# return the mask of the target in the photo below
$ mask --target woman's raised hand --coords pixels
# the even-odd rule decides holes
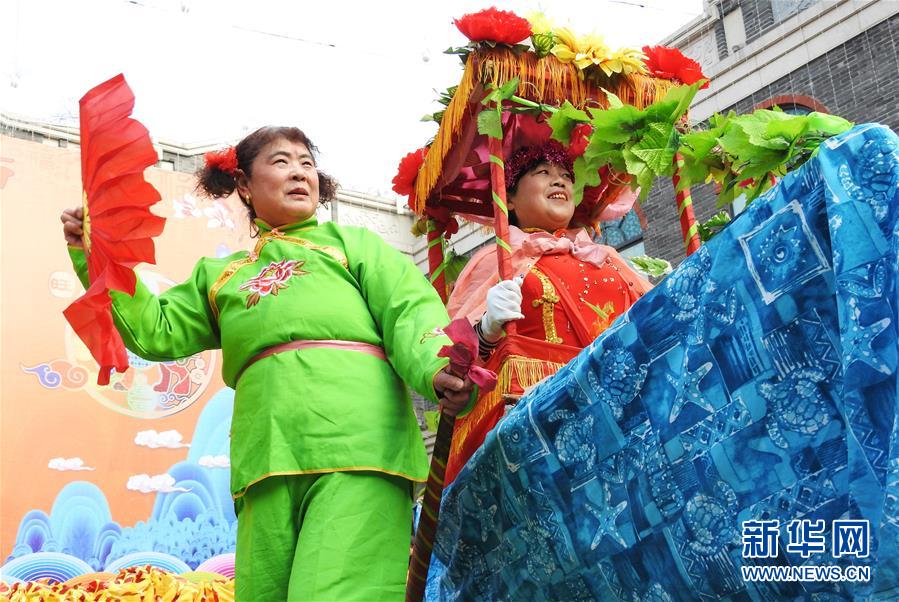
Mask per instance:
[[[69,245],[74,247],[83,248],[83,208],[79,206],[73,208],[67,209],[62,212],[60,219],[63,224],[63,231],[66,241]]]
[[[481,332],[488,341],[497,341],[501,338],[504,324],[509,321],[523,318],[521,311],[522,299],[521,286],[523,279],[522,275],[510,280],[501,281],[488,290],[486,300],[486,311],[481,320]]]

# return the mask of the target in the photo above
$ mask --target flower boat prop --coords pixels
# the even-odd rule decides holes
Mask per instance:
[[[580,36],[568,29],[553,30],[544,18],[529,21],[509,12],[491,8],[456,20],[457,28],[472,41],[468,46],[450,51],[460,54],[465,64],[460,83],[442,96],[446,109],[431,117],[440,124],[432,144],[403,157],[394,181],[394,191],[409,197],[409,207],[422,218],[418,228],[428,236],[430,279],[443,299],[447,300],[446,271],[450,263],[446,253],[446,239],[459,229],[454,215],[494,227],[500,279],[512,278],[503,161],[521,147],[541,144],[552,137],[562,141],[575,160],[577,219],[582,225],[595,225],[601,217],[616,218],[627,212],[635,201],[631,176],[610,166],[595,167],[585,158],[593,130],[587,111],[626,106],[641,110],[663,99],[668,99],[666,119],[673,123],[683,115],[696,88],[704,83],[699,66],[676,51],[621,49],[613,52],[598,36]],[[456,422],[452,443],[455,453],[465,449],[467,458],[502,415],[506,400],[519,397],[525,389],[552,374],[576,355],[579,349],[519,335],[512,324],[486,367],[499,375],[499,385],[477,403],[472,413]],[[427,567],[428,544],[417,539],[406,599],[420,599],[420,594],[410,591],[421,588]],[[425,512],[436,522],[440,494],[431,497]],[[448,437],[447,416],[441,416],[438,439]],[[684,213],[688,224],[692,224],[692,209]],[[434,447],[443,450],[448,442],[440,441]],[[650,55],[659,59],[647,67]],[[443,466],[437,479],[443,484]],[[530,37],[531,47],[520,44]]]
[[[444,300],[447,295],[445,274],[452,261],[446,257],[446,239],[458,230],[457,217],[494,227],[499,279],[512,278],[504,163],[517,149],[555,139],[565,145],[574,162],[576,212],[574,224],[589,227],[624,214],[636,199],[645,199],[658,176],[673,179],[685,253],[689,256],[728,222],[724,216],[699,225],[693,217],[690,185],[712,182],[720,189],[719,202],[724,205],[742,193],[749,202],[771,189],[779,179],[816,155],[821,142],[853,127],[846,119],[817,113],[798,117],[771,110],[745,115],[714,115],[703,130],[690,126],[686,111],[697,91],[709,85],[698,64],[671,48],[609,49],[597,35],[582,36],[564,28],[554,28],[541,18],[526,20],[508,12],[490,9],[460,18],[455,24],[472,42],[451,52],[461,55],[465,67],[459,84],[441,96],[445,109],[431,116],[440,126],[431,144],[405,156],[393,184],[395,192],[409,196],[409,207],[421,217],[415,229],[428,237],[430,279]],[[481,398],[471,413],[455,422],[450,455],[470,456],[486,441],[497,446],[495,427],[513,399],[572,362],[581,349],[519,335],[511,322],[501,343],[485,366],[499,375],[497,388]],[[456,537],[464,517],[456,512],[438,531],[416,539],[406,600],[420,599],[428,569],[430,544],[450,534]],[[443,560],[456,559],[460,564],[438,570],[443,591],[476,593],[475,578],[459,583],[456,569],[479,561],[474,555],[453,555],[453,541],[445,541]],[[441,496],[428,495],[422,512],[436,522]],[[446,470],[451,479],[460,468],[434,454],[441,484]],[[493,595],[530,598],[530,593],[484,585]],[[461,528],[473,528],[490,541],[489,530],[505,526],[495,522]],[[573,599],[557,590],[549,599]],[[519,465],[506,458],[506,466],[515,473]],[[438,439],[450,430],[438,428]],[[445,449],[446,443],[436,442],[435,449]],[[497,453],[494,446],[483,455]]]
[[[865,123],[822,143],[816,156],[781,179],[628,310],[583,351],[509,410],[443,494],[426,592],[426,600],[723,600],[896,599],[899,594],[899,471],[897,381],[899,370],[899,259],[899,137],[885,126]]]
[[[446,240],[458,230],[457,216],[495,228],[500,279],[512,278],[503,162],[518,149],[555,138],[565,144],[575,163],[575,223],[596,228],[600,220],[621,218],[633,205],[639,185],[645,197],[656,174],[670,175],[678,185],[677,200],[687,252],[699,247],[699,230],[693,216],[688,183],[681,180],[673,140],[675,128],[684,121],[688,104],[698,89],[708,85],[698,64],[675,49],[657,47],[612,50],[596,35],[581,36],[566,28],[553,28],[542,16],[528,21],[510,12],[489,9],[457,19],[457,26],[472,42],[466,47],[450,50],[463,56],[464,68],[460,83],[443,96],[444,110],[432,117],[440,124],[432,144],[403,157],[394,181],[394,190],[409,197],[409,207],[422,218],[418,229],[428,235],[429,263],[432,283],[445,300],[447,293],[445,271],[451,263],[446,253]],[[488,368],[499,374],[499,386],[457,425],[452,446],[467,458],[502,414],[506,400],[518,398],[525,389],[554,373],[577,354],[577,348],[516,335],[512,324],[497,353],[493,354]],[[531,47],[520,44],[530,36]],[[625,148],[632,160],[624,162]]]

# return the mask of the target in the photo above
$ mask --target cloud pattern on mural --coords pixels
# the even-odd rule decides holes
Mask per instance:
[[[201,457],[198,462],[198,465],[209,468],[230,468],[230,460],[228,456],[224,455],[219,455],[215,456],[209,455]]]
[[[58,494],[50,512],[34,509],[26,513],[20,522],[15,545],[5,556],[6,567],[12,561],[32,554],[46,552],[72,556],[85,562],[97,572],[126,555],[151,551],[175,557],[193,569],[208,559],[235,551],[237,524],[229,489],[230,470],[200,464],[204,458],[215,458],[214,462],[204,459],[204,464],[223,464],[229,449],[229,434],[234,390],[225,388],[208,401],[196,424],[187,459],[177,463],[157,479],[156,483],[166,485],[158,490],[151,516],[130,527],[123,527],[113,520],[105,494],[97,485],[83,481],[70,482]],[[176,436],[144,436],[147,441],[180,443],[182,437],[175,431]],[[58,465],[84,466],[79,458],[56,458]]]
[[[57,457],[50,460],[48,464],[48,468],[59,471],[92,471],[96,468],[86,466],[83,460],[79,457],[67,458]]]
[[[190,447],[190,444],[182,442],[183,437],[177,430],[171,430],[160,432],[151,429],[137,433],[134,440],[136,445],[152,448],[165,448],[174,449],[186,447]]]

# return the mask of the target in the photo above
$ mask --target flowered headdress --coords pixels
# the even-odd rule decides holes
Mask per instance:
[[[513,189],[523,175],[537,164],[544,162],[554,163],[563,167],[573,174],[573,161],[565,147],[557,141],[551,139],[538,146],[525,146],[518,149],[506,163],[505,176],[507,190]]]

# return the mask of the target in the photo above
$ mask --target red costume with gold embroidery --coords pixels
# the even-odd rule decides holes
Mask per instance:
[[[523,394],[524,389],[553,374],[591,342],[652,286],[630,268],[613,248],[594,243],[585,229],[560,230],[553,234],[543,231],[525,232],[513,226],[510,230],[513,273],[524,274],[521,311],[525,317],[516,321],[516,336],[504,338],[485,365],[499,374],[499,385],[495,391],[482,395],[468,415],[457,419],[446,475],[446,483],[451,482],[502,416],[508,399]],[[483,316],[487,290],[498,282],[495,248],[487,247],[476,253],[458,278],[447,307],[452,318],[465,316],[473,323]]]
[[[555,343],[583,347],[593,340],[642,295],[644,290],[634,273],[629,270],[625,273],[608,258],[598,267],[568,255],[553,254],[542,257],[527,273],[522,285],[523,305],[525,318],[517,322],[517,332],[522,335]]]

